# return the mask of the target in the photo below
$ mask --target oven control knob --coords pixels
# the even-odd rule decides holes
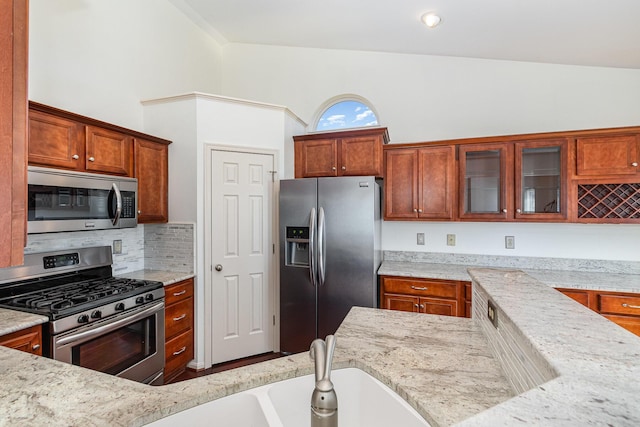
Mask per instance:
[[[153,301],[154,297],[153,294],[150,293],[146,295],[145,298],[146,301]]]
[[[142,296],[140,296],[136,298],[135,303],[138,304],[143,304],[144,302],[144,297]]]
[[[87,314],[83,314],[79,316],[77,320],[78,323],[88,323],[89,321],[89,316]]]
[[[91,318],[96,319],[100,319],[102,316],[102,312],[100,310],[96,310],[91,313]]]
[[[125,310],[125,306],[124,303],[120,302],[122,303],[117,303],[115,306],[115,310],[118,311],[123,311]]]

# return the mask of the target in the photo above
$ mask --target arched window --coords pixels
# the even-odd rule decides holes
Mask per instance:
[[[316,121],[315,131],[325,131],[352,128],[358,128],[370,126],[378,126],[379,122],[376,114],[368,101],[363,98],[356,95],[345,95],[333,98],[326,102],[321,108]]]

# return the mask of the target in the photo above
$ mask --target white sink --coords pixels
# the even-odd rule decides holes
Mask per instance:
[[[259,387],[219,399],[175,414],[150,424],[157,427],[183,425],[196,426],[208,426],[295,427],[310,426],[310,400],[314,385],[314,375],[308,375]],[[393,391],[376,379],[361,370],[353,368],[333,370],[331,377],[338,399],[338,427],[387,427],[393,425],[408,427],[423,427],[429,425],[418,413]]]

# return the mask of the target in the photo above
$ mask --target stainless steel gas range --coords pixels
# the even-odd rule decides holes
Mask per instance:
[[[25,255],[25,265],[0,270],[0,307],[48,316],[50,320],[44,330],[44,355],[57,360],[148,384],[162,384],[164,363],[164,288],[161,282],[112,277],[112,264],[111,247],[106,246],[65,250]]]

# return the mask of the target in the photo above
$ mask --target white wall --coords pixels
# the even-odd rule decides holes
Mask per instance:
[[[221,48],[216,42],[167,0],[30,0],[29,96],[32,100],[137,130],[142,130],[142,111],[141,100],[190,91],[218,92],[220,88]]]
[[[286,105],[308,122],[326,100],[340,94],[353,93],[367,98],[378,112],[381,125],[388,127],[392,143],[424,141],[468,137],[594,128],[640,125],[640,70],[601,68],[429,56],[265,46],[259,45],[229,44],[223,47],[223,94]],[[640,260],[637,242],[640,237],[640,225],[622,225],[398,222],[384,222],[383,227],[383,249],[390,250],[494,254],[518,256],[553,256],[573,258]],[[504,235],[516,236],[516,249],[504,249]],[[426,246],[415,245],[417,232],[426,232]],[[457,246],[446,246],[447,233],[457,234]]]

